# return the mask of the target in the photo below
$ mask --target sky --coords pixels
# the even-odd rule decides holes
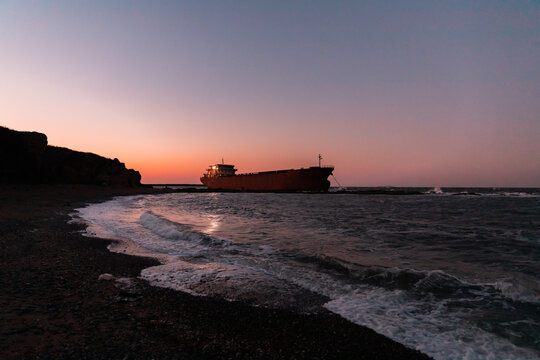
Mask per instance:
[[[45,132],[50,144],[119,159],[142,173],[143,183],[196,183],[210,163],[234,163],[240,173],[316,166],[319,152],[325,165],[333,165],[335,178],[344,186],[540,186],[540,1],[79,1],[0,1],[0,125],[17,130]]]

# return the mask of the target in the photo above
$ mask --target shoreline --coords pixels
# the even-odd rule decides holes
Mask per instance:
[[[326,310],[316,314],[300,314],[292,311],[250,306],[242,302],[231,302],[217,298],[193,296],[182,292],[152,286],[138,278],[142,269],[160,264],[155,259],[112,252],[107,249],[115,240],[84,236],[81,232],[86,227],[80,223],[68,221],[74,210],[89,203],[105,201],[115,196],[160,193],[168,191],[149,188],[112,188],[78,185],[0,185],[0,239],[2,250],[0,261],[0,285],[3,290],[0,297],[3,314],[0,320],[0,357],[5,359],[38,358],[146,359],[151,358],[285,358],[328,359],[332,358],[381,359],[430,359],[426,355],[410,349],[371,330],[352,323]],[[110,278],[102,274],[113,274]]]
[[[70,214],[71,219],[69,223],[80,225],[86,228],[86,230],[81,230],[81,234],[85,237],[92,239],[108,240],[111,243],[106,248],[111,252],[132,256],[153,259],[159,262],[159,265],[165,265],[175,261],[169,254],[159,254],[145,248],[131,239],[123,237],[119,237],[111,234],[107,234],[106,230],[101,230],[99,226],[92,223],[88,223],[75,212],[75,213]]]

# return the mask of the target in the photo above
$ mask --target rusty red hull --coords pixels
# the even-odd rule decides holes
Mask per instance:
[[[311,167],[309,168],[261,172],[250,174],[244,174],[228,176],[219,176],[213,177],[205,176],[201,177],[200,181],[210,189],[230,190],[251,191],[328,191],[330,184],[328,178],[332,173],[334,167]]]

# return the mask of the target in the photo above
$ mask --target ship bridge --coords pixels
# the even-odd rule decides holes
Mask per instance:
[[[209,177],[226,176],[234,176],[237,170],[237,169],[234,168],[234,165],[222,164],[216,164],[214,165],[210,165],[205,176]]]

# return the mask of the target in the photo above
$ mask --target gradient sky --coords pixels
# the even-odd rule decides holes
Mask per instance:
[[[335,175],[342,185],[377,186],[540,186],[540,2],[529,1],[181,1],[0,1],[0,124],[18,130],[32,130],[47,133],[50,144],[117,158],[141,172],[145,183],[197,183],[207,165],[225,160],[244,172],[303,167],[316,164],[318,152],[324,156],[323,163],[335,165]]]

